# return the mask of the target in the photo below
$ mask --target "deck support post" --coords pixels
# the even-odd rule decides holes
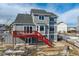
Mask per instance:
[[[14,48],[14,36],[13,38],[13,50]]]
[[[25,40],[25,45],[24,43],[25,47],[25,54],[26,52],[26,37]]]

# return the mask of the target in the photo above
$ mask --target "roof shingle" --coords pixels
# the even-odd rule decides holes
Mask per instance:
[[[28,14],[18,14],[14,23],[29,23],[33,24],[32,16]]]
[[[56,16],[57,18],[57,15],[53,14],[55,13],[44,11],[46,10],[38,9],[31,9],[31,13],[43,14],[45,14],[51,16]]]

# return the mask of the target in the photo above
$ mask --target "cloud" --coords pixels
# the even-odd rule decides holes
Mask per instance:
[[[10,21],[8,23],[10,23],[13,22],[16,16],[18,13],[30,13],[30,10],[36,8],[36,9],[43,9],[48,11],[53,11],[54,12],[53,10],[54,8],[53,9],[50,8],[53,6],[51,4],[49,5],[49,4],[32,4],[32,3],[10,3],[8,4],[8,3],[5,3],[5,4],[2,3],[2,4],[0,4],[0,23],[6,24],[5,23],[7,23],[7,21]],[[4,21],[2,22],[2,21]],[[5,21],[5,22],[4,22]]]
[[[70,26],[76,26],[77,24],[77,22],[79,18],[79,9],[77,8],[78,9],[73,9],[66,12],[59,16],[58,21],[58,22],[62,21],[66,23]]]
[[[13,22],[15,18],[18,13],[30,13],[30,9],[35,8],[39,8],[34,4],[19,4],[21,3],[16,4],[12,3],[14,4],[9,3],[11,4],[4,3],[6,4],[0,4],[0,23],[5,24],[5,21],[6,23],[9,19],[10,23],[12,20]],[[8,21],[8,23],[9,23],[9,22]]]
[[[38,9],[43,9],[56,14],[59,16],[58,20],[60,21],[64,21],[66,23],[70,25],[75,25],[77,21],[77,19],[79,15],[79,10],[78,12],[79,9],[76,8],[79,8],[79,4],[61,4],[55,3],[51,4],[53,3],[46,4],[48,3],[44,4],[40,4],[36,3],[38,4],[34,3],[8,3],[10,4],[6,3],[1,3],[0,6],[0,23],[5,23],[3,24],[7,23],[5,24],[9,23],[8,24],[12,23],[15,19],[17,14],[20,13],[30,13],[30,10],[35,8]]]

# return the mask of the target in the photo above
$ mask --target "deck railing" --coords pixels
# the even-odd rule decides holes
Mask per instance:
[[[13,36],[16,37],[23,38],[27,38],[31,37],[38,38],[38,40],[41,40],[50,46],[52,46],[52,44],[48,39],[38,32],[37,31],[33,31],[30,33],[28,33],[24,31],[13,31]]]
[[[36,33],[33,31],[28,33],[27,31],[13,31],[13,35],[34,35]]]

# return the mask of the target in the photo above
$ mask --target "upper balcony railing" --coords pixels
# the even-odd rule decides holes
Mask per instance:
[[[50,21],[49,24],[52,25],[56,24],[56,21]]]

